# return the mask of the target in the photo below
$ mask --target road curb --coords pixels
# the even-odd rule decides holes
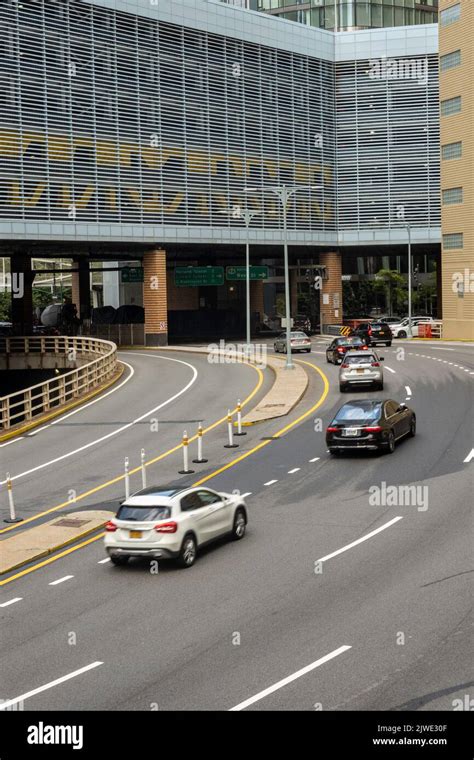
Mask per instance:
[[[105,510],[90,510],[88,511],[71,513],[57,517],[53,520],[33,528],[27,529],[1,541],[0,577],[36,560],[46,557],[75,542],[101,529],[116,514]],[[70,524],[76,522],[75,526]]]

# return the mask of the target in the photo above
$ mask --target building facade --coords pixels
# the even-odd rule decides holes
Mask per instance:
[[[440,242],[438,73],[436,25],[337,34],[298,25],[255,12],[206,0],[177,0],[156,4],[143,0],[67,0],[63,2],[40,0],[5,1],[0,7],[3,52],[2,109],[0,116],[0,233],[3,255],[17,256],[18,266],[27,266],[32,246],[75,258],[83,281],[88,260],[116,261],[125,258],[143,261],[145,271],[144,300],[149,343],[165,343],[174,312],[218,309],[233,301],[237,290],[230,288],[203,295],[195,288],[177,288],[173,272],[177,265],[235,264],[249,235],[256,262],[281,255],[282,209],[276,196],[267,189],[284,183],[306,186],[288,207],[288,238],[293,262],[310,257],[328,268],[324,320],[341,321],[340,253],[370,248],[380,256],[405,254],[407,238],[404,223],[411,223],[414,249],[435,252]],[[259,212],[248,232],[231,211],[246,205]],[[253,283],[254,300],[262,304],[261,283]]]
[[[443,324],[445,338],[474,339],[474,164],[473,160],[474,104],[471,75],[474,63],[472,30],[474,23],[474,15],[472,3],[465,0],[442,0],[440,5],[440,81],[441,119],[441,171],[442,217]]]

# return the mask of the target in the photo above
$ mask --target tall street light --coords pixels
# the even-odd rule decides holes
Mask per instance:
[[[256,216],[264,213],[260,210],[251,210],[247,208],[242,209],[238,204],[231,209],[218,211],[219,213],[229,215],[235,218],[239,218],[243,219],[246,229],[246,347],[249,352],[251,341],[251,316],[250,293],[250,235],[249,230],[252,219]]]
[[[410,223],[407,223],[403,226],[406,228],[408,235],[408,337],[411,338],[412,336],[412,267],[411,244],[411,228]]]
[[[278,197],[282,205],[283,211],[283,234],[284,256],[284,274],[285,296],[286,343],[286,358],[285,369],[291,369],[295,368],[292,362],[291,345],[291,319],[290,296],[289,270],[288,255],[287,224],[287,213],[288,203],[291,197],[301,190],[314,190],[321,189],[321,186],[311,185],[300,185],[288,186],[284,184],[279,186],[266,186],[258,188],[252,187],[246,187],[242,190],[246,193],[266,192],[264,191],[272,192]]]

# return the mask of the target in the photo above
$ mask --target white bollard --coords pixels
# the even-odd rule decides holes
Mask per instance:
[[[9,523],[16,523],[21,522],[23,518],[16,517],[12,486],[11,478],[10,473],[6,473],[7,488],[10,514],[10,518],[4,519],[4,522]]]
[[[183,434],[182,444],[183,450],[183,469],[177,472],[181,474],[187,474],[195,472],[189,469],[188,450],[189,441],[186,429]]]
[[[145,456],[145,451],[143,447],[141,450],[141,466],[142,484],[142,488],[145,489],[147,485],[146,477]]]
[[[192,460],[195,463],[206,463],[209,459],[203,458],[202,451],[202,443],[203,431],[201,423],[199,423],[198,431],[197,435],[198,449],[198,453],[197,458]]]
[[[227,418],[228,432],[228,443],[223,447],[228,448],[234,448],[239,446],[233,442],[232,416],[230,410],[228,410]]]
[[[241,403],[240,399],[238,399],[237,406],[237,431],[236,436],[243,436],[247,434],[247,433],[242,431],[242,420],[241,407]]]
[[[129,498],[130,494],[129,471],[129,459],[127,456],[124,461],[125,484],[125,497],[126,501]]]

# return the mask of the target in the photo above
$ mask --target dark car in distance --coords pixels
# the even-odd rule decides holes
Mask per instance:
[[[413,410],[409,408],[404,404],[391,399],[369,400],[365,399],[347,402],[338,411],[326,430],[326,442],[329,452],[334,455],[346,450],[384,450],[389,453],[393,453],[397,441],[406,436],[416,436],[416,416]]]
[[[343,360],[345,353],[350,350],[363,350],[367,349],[367,345],[360,336],[349,337],[338,337],[334,339],[326,349],[326,359],[328,363],[340,364]]]
[[[354,330],[354,335],[362,338],[367,345],[375,345],[382,343],[387,346],[391,346],[392,342],[392,332],[389,325],[383,322],[365,322],[358,325]]]

